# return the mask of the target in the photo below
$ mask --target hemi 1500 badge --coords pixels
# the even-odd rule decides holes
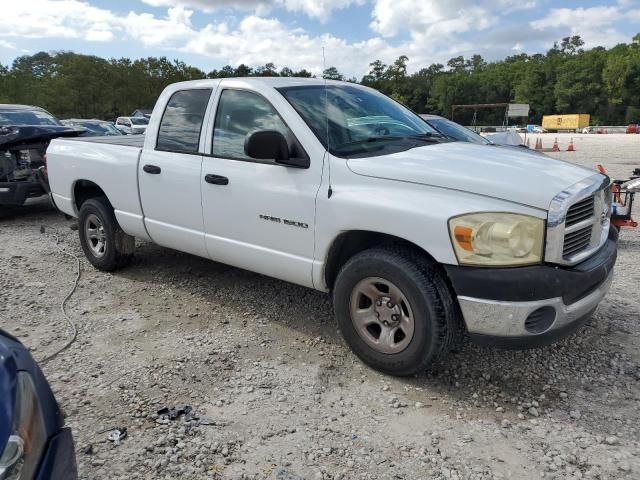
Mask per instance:
[[[307,223],[290,220],[268,215],[260,214],[259,217],[260,219],[270,221],[276,223],[280,223],[291,226],[307,229],[308,225]]]

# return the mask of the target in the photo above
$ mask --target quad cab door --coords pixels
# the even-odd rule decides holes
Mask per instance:
[[[321,183],[324,150],[294,110],[278,92],[270,88],[260,92],[244,89],[242,80],[222,81],[216,95],[214,120],[210,126],[212,137],[210,153],[203,158],[202,197],[206,246],[211,259],[311,287],[314,249],[314,226],[316,197]],[[260,130],[278,130],[286,138],[291,156],[308,159],[306,168],[297,168],[277,163],[273,160],[257,160],[246,156],[244,147],[248,134]]]
[[[159,125],[157,138],[146,138],[144,148],[140,158],[138,175],[141,201],[145,217],[145,226],[152,240],[157,244],[201,256],[207,256],[204,240],[204,231],[201,201],[201,172],[202,164],[201,141],[201,130],[204,123],[212,91],[211,86],[207,88],[194,88],[175,91],[167,101],[166,107]],[[147,135],[154,135],[151,131]]]

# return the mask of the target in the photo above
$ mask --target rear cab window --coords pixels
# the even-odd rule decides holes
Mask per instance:
[[[207,106],[212,90],[208,89],[190,89],[175,92],[168,101],[160,123],[157,137],[156,150],[180,153],[198,153],[202,126]]]

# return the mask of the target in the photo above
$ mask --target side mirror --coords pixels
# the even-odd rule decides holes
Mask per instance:
[[[299,168],[308,168],[309,162],[307,158],[302,158],[290,157],[289,152],[289,147],[285,138],[281,132],[274,130],[259,130],[248,134],[245,139],[244,148],[245,154],[250,157],[255,159],[270,160],[275,160],[276,163]]]
[[[245,139],[244,149],[246,155],[252,158],[259,159],[282,161],[288,160],[289,156],[289,150],[287,142],[283,134],[275,130],[261,130],[249,133]]]

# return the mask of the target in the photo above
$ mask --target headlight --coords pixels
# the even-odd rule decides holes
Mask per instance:
[[[8,443],[0,455],[0,480],[14,480],[35,478],[36,470],[46,444],[46,433],[41,410],[36,394],[34,383],[30,375],[24,372],[19,372],[17,376],[15,406],[13,418],[13,430]]]
[[[463,265],[506,266],[513,266],[540,263],[542,259],[544,238],[544,220],[526,215],[506,213],[474,213],[451,218],[449,222],[450,233],[454,249],[459,263]]]

